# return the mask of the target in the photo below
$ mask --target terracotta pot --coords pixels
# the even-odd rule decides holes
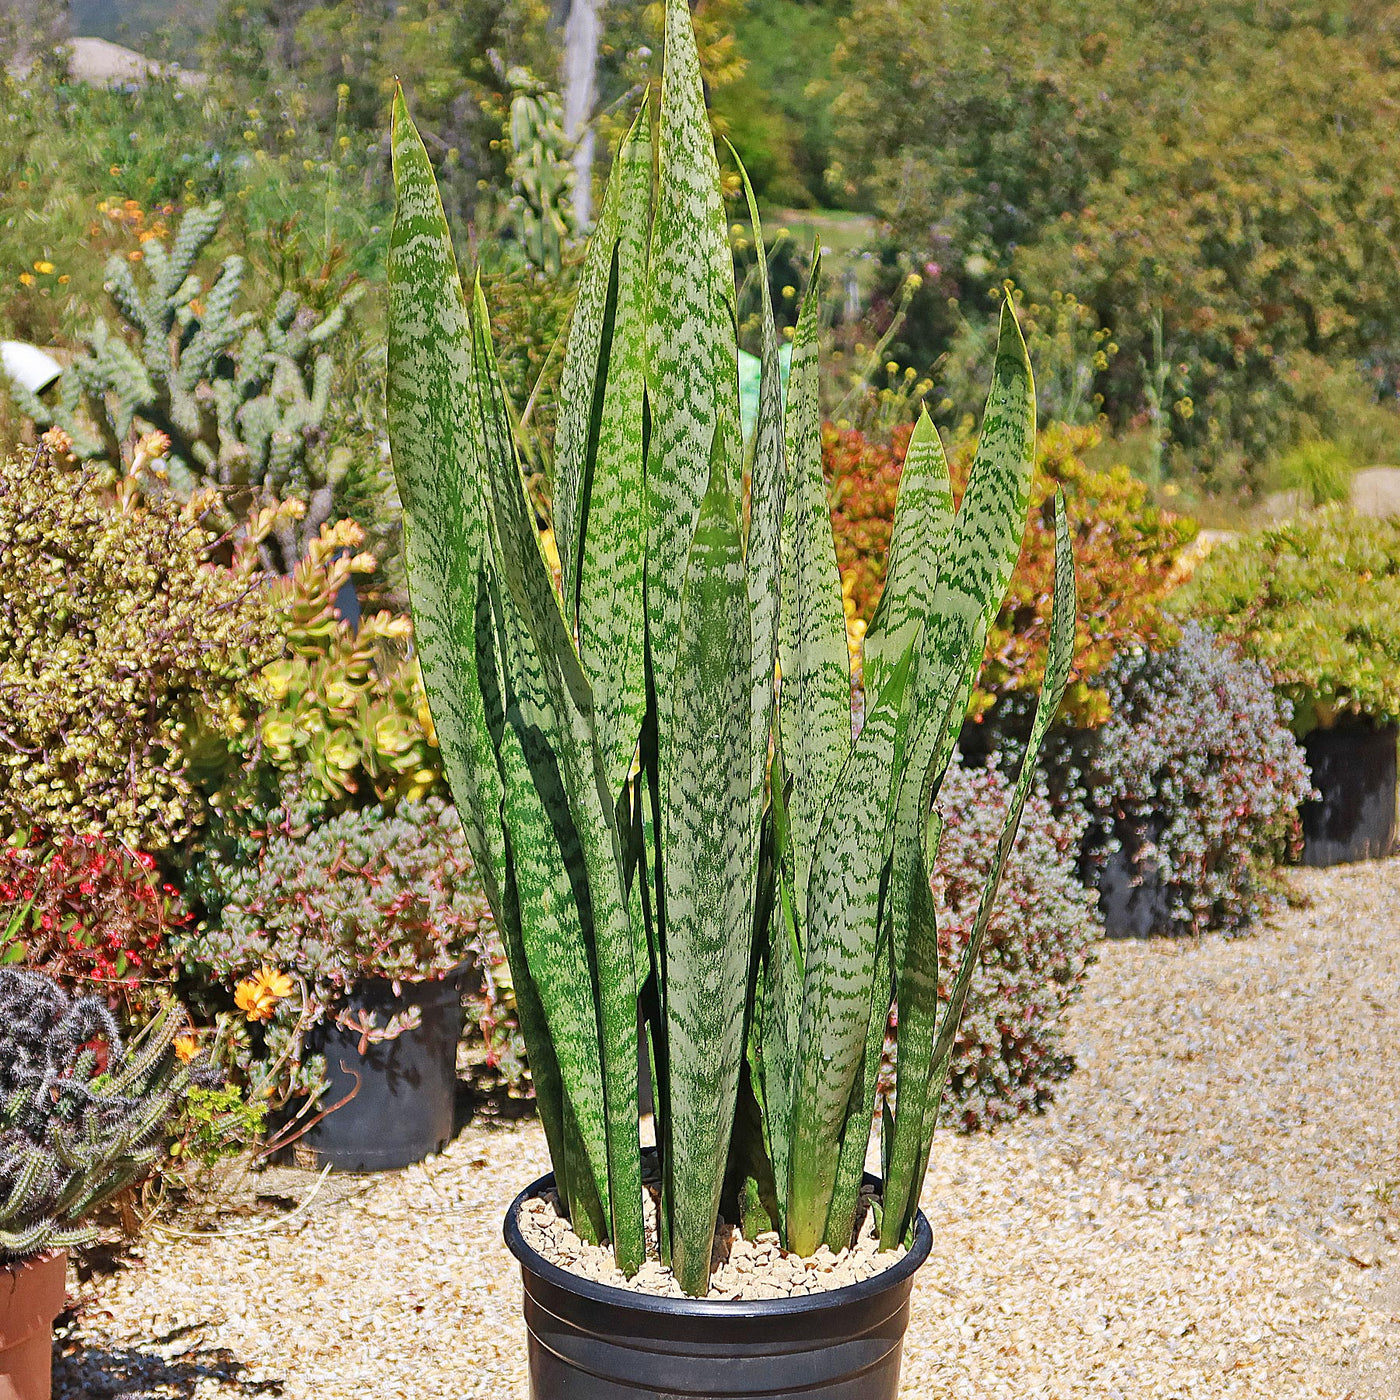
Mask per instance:
[[[65,1304],[67,1252],[61,1251],[32,1259],[11,1268],[0,1268],[0,1400],[51,1400],[52,1324]]]

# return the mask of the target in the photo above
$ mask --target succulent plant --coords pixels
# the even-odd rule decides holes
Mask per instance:
[[[99,319],[88,334],[85,351],[62,373],[52,407],[15,384],[16,403],[41,427],[56,425],[69,434],[79,458],[125,469],[134,437],[154,429],[169,442],[159,464],[181,500],[203,486],[215,486],[223,500],[226,527],[242,520],[254,505],[295,496],[308,506],[298,531],[288,519],[263,546],[266,562],[287,572],[331,513],[342,461],[321,450],[334,366],[324,346],[344,323],[351,297],[320,317],[285,290],[264,317],[238,308],[247,264],[237,255],[228,256],[207,288],[192,269],[221,226],[223,207],[215,203],[186,211],[169,250],[156,236],[142,241],[140,277],[130,261],[115,254],[106,265],[106,286],[125,324],[120,330]]]
[[[94,997],[71,997],[44,975],[12,967],[0,967],[0,1267],[40,1253],[89,1242],[97,1233],[91,1217],[102,1204],[148,1171],[162,1150],[165,1127],[182,1104],[193,1070],[177,1060],[172,1047],[182,1019],[174,1005],[167,1005],[128,1047],[108,1007]]]
[[[419,655],[446,772],[508,954],[521,1023],[561,1195],[581,1235],[611,1240],[620,1269],[633,1275],[644,1259],[638,1119],[638,1007],[653,1071],[661,1174],[661,1251],[686,1293],[705,1292],[718,1209],[805,1255],[851,1242],[888,1009],[898,1001],[897,1106],[886,1120],[882,1244],[891,1249],[911,1233],[953,1040],[1042,739],[1066,685],[1074,636],[1073,562],[1063,500],[1057,500],[1053,624],[1040,710],[963,959],[938,1016],[938,936],[928,874],[939,836],[930,812],[1024,533],[1034,461],[1034,385],[1014,312],[1004,313],[979,452],[956,515],[940,440],[926,416],[915,431],[904,468],[885,588],[865,640],[866,723],[853,741],[849,660],[835,548],[822,476],[817,354],[818,260],[797,327],[786,406],[771,305],[764,301],[760,403],[751,453],[741,440],[732,258],[688,4],[669,0],[655,171],[650,97],[620,149],[585,261],[562,374],[552,507],[563,585],[556,595],[524,488],[480,283],[467,309],[431,164],[399,96],[392,141],[398,208],[391,248],[388,403]]]

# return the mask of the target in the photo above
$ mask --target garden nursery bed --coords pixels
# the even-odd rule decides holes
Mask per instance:
[[[1400,859],[1291,876],[1301,902],[1253,937],[1104,943],[1068,1035],[1078,1066],[1047,1113],[986,1134],[939,1134],[924,1195],[936,1246],[916,1282],[902,1394],[968,1400],[1161,1400],[1221,1398],[1375,1400],[1400,1394],[1400,1040],[1393,1001],[1400,978]],[[468,1129],[441,1156],[394,1176],[328,1179],[296,1214],[222,1223],[222,1238],[187,1238],[197,1227],[175,1218],[154,1230],[129,1268],[80,1287],[81,1310],[57,1357],[56,1398],[257,1396],[525,1400],[526,1382],[517,1267],[500,1242],[501,1219],[516,1190],[548,1167],[542,1132],[530,1123]],[[318,1187],[316,1175],[279,1176],[276,1191],[294,1206]]]

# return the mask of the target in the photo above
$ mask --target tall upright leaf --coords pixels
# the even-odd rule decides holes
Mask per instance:
[[[645,553],[643,435],[646,353],[647,242],[651,223],[652,161],[650,102],[646,102],[617,154],[599,219],[584,262],[562,374],[554,492],[555,530],[564,577],[566,617],[577,626],[580,658],[593,691],[600,743],[614,793],[620,793],[634,756],[645,707],[643,584]]]
[[[822,469],[818,366],[819,257],[817,253],[796,331],[788,388],[787,421],[788,488],[785,499],[781,539],[782,569],[779,632],[781,740],[792,786],[788,811],[794,856],[796,908],[805,921],[808,879],[821,816],[852,745],[849,656],[839,574]]]
[[[752,636],[752,740],[753,779],[752,826],[756,835],[764,799],[774,707],[780,597],[782,524],[787,491],[787,468],[783,392],[777,335],[766,268],[767,260],[758,206],[746,171],[731,145],[730,150],[740,171],[749,209],[760,276],[761,310],[761,377],[751,470],[750,519],[745,549]]]
[[[750,795],[750,632],[741,538],[719,435],[682,590],[672,743],[664,796],[666,828],[666,1022],[670,1057],[667,1172],[673,1218],[672,1267],[684,1291],[700,1296],[708,1287],[710,1257],[739,1081],[751,928],[751,846],[747,824]]]
[[[404,508],[404,529],[416,639],[424,682],[443,759],[478,867],[487,882],[499,880],[503,848],[500,821],[501,786],[477,682],[475,619],[484,526],[472,406],[477,397],[470,326],[449,231],[431,164],[399,91],[394,99],[392,141],[397,204],[389,257],[388,374],[387,403],[394,468]]]
[[[919,867],[931,804],[949,760],[980,665],[988,628],[1000,607],[1021,548],[1034,464],[1035,386],[1021,333],[1009,302],[1003,308],[991,389],[969,483],[937,562],[937,585],[928,608],[900,792],[897,798],[889,898],[895,971],[903,986],[912,915],[917,917],[915,885],[922,877]]]
[[[923,868],[916,890],[917,907],[909,949],[911,965],[919,954],[908,991],[901,991],[896,1120],[882,1227],[882,1246],[891,1247],[908,1234],[915,1214],[954,1041],[978,963],[1002,875],[1016,837],[1024,806],[1035,779],[1040,749],[1061,702],[1073,659],[1077,607],[1073,553],[1063,494],[1056,491],[1056,556],[1050,646],[1033,724],[990,867],[985,878],[976,918],[946,1005],[936,1039],[931,1042],[937,981],[936,931]],[[912,1023],[906,1036],[903,1022],[907,1008]]]
[[[664,71],[660,115],[657,205],[651,245],[649,362],[647,380],[652,425],[646,467],[648,509],[646,580],[648,639],[656,681],[661,750],[667,752],[671,719],[671,687],[676,665],[681,589],[701,502],[709,483],[710,443],[717,432],[725,445],[721,459],[736,476],[740,457],[734,279],[719,174],[687,0],[666,0]]]
[[[636,996],[633,938],[622,873],[623,849],[616,823],[616,806],[594,730],[591,693],[558,606],[515,455],[508,412],[491,341],[489,316],[478,280],[473,316],[473,352],[478,384],[478,438],[489,487],[489,524],[494,559],[522,625],[514,644],[532,650],[558,726],[549,736],[586,875],[593,952],[596,962],[613,1240],[618,1267],[629,1275],[639,1268],[644,1255],[638,1138]]]
[[[416,640],[423,679],[445,768],[472,854],[505,941],[540,1111],[552,1153],[562,1160],[564,1137],[564,1086],[545,1012],[524,953],[519,906],[507,857],[502,815],[503,788],[484,707],[478,671],[494,672],[495,645],[482,580],[485,526],[475,439],[476,383],[469,321],[449,232],[432,168],[400,92],[394,99],[392,145],[397,205],[388,267],[388,416],[394,468],[404,511],[404,535]]]
[[[894,754],[914,655],[912,640],[855,743],[828,802],[816,843],[807,900],[807,937],[800,1034],[795,1058],[787,1217],[789,1248],[810,1255],[822,1241],[835,1184],[843,1126],[862,1061],[869,1023],[880,930],[881,877],[889,856]]]

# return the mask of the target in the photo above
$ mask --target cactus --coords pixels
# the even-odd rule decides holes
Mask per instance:
[[[142,242],[142,276],[128,259],[115,255],[107,262],[105,283],[125,326],[120,331],[99,319],[85,337],[85,350],[62,375],[51,406],[17,384],[10,387],[16,403],[39,427],[58,426],[68,433],[79,458],[126,470],[137,436],[155,430],[170,442],[155,467],[182,501],[201,488],[215,486],[221,503],[214,522],[226,528],[243,519],[254,506],[294,497],[307,503],[300,528],[289,527],[264,544],[265,564],[287,573],[331,514],[345,464],[325,449],[325,422],[334,370],[325,345],[343,326],[357,293],[353,290],[321,318],[291,291],[283,291],[265,317],[239,308],[246,264],[237,254],[226,257],[208,288],[191,269],[221,226],[222,206],[214,203],[185,212],[169,250],[157,237]]]
[[[109,1009],[95,997],[70,997],[52,980],[30,971],[5,966],[0,969],[0,1268],[50,1250],[85,1244],[97,1234],[90,1218],[99,1206],[146,1173],[162,1148],[164,1128],[183,1100],[193,1074],[171,1051],[182,1020],[173,1005],[167,1005],[127,1048]]]

